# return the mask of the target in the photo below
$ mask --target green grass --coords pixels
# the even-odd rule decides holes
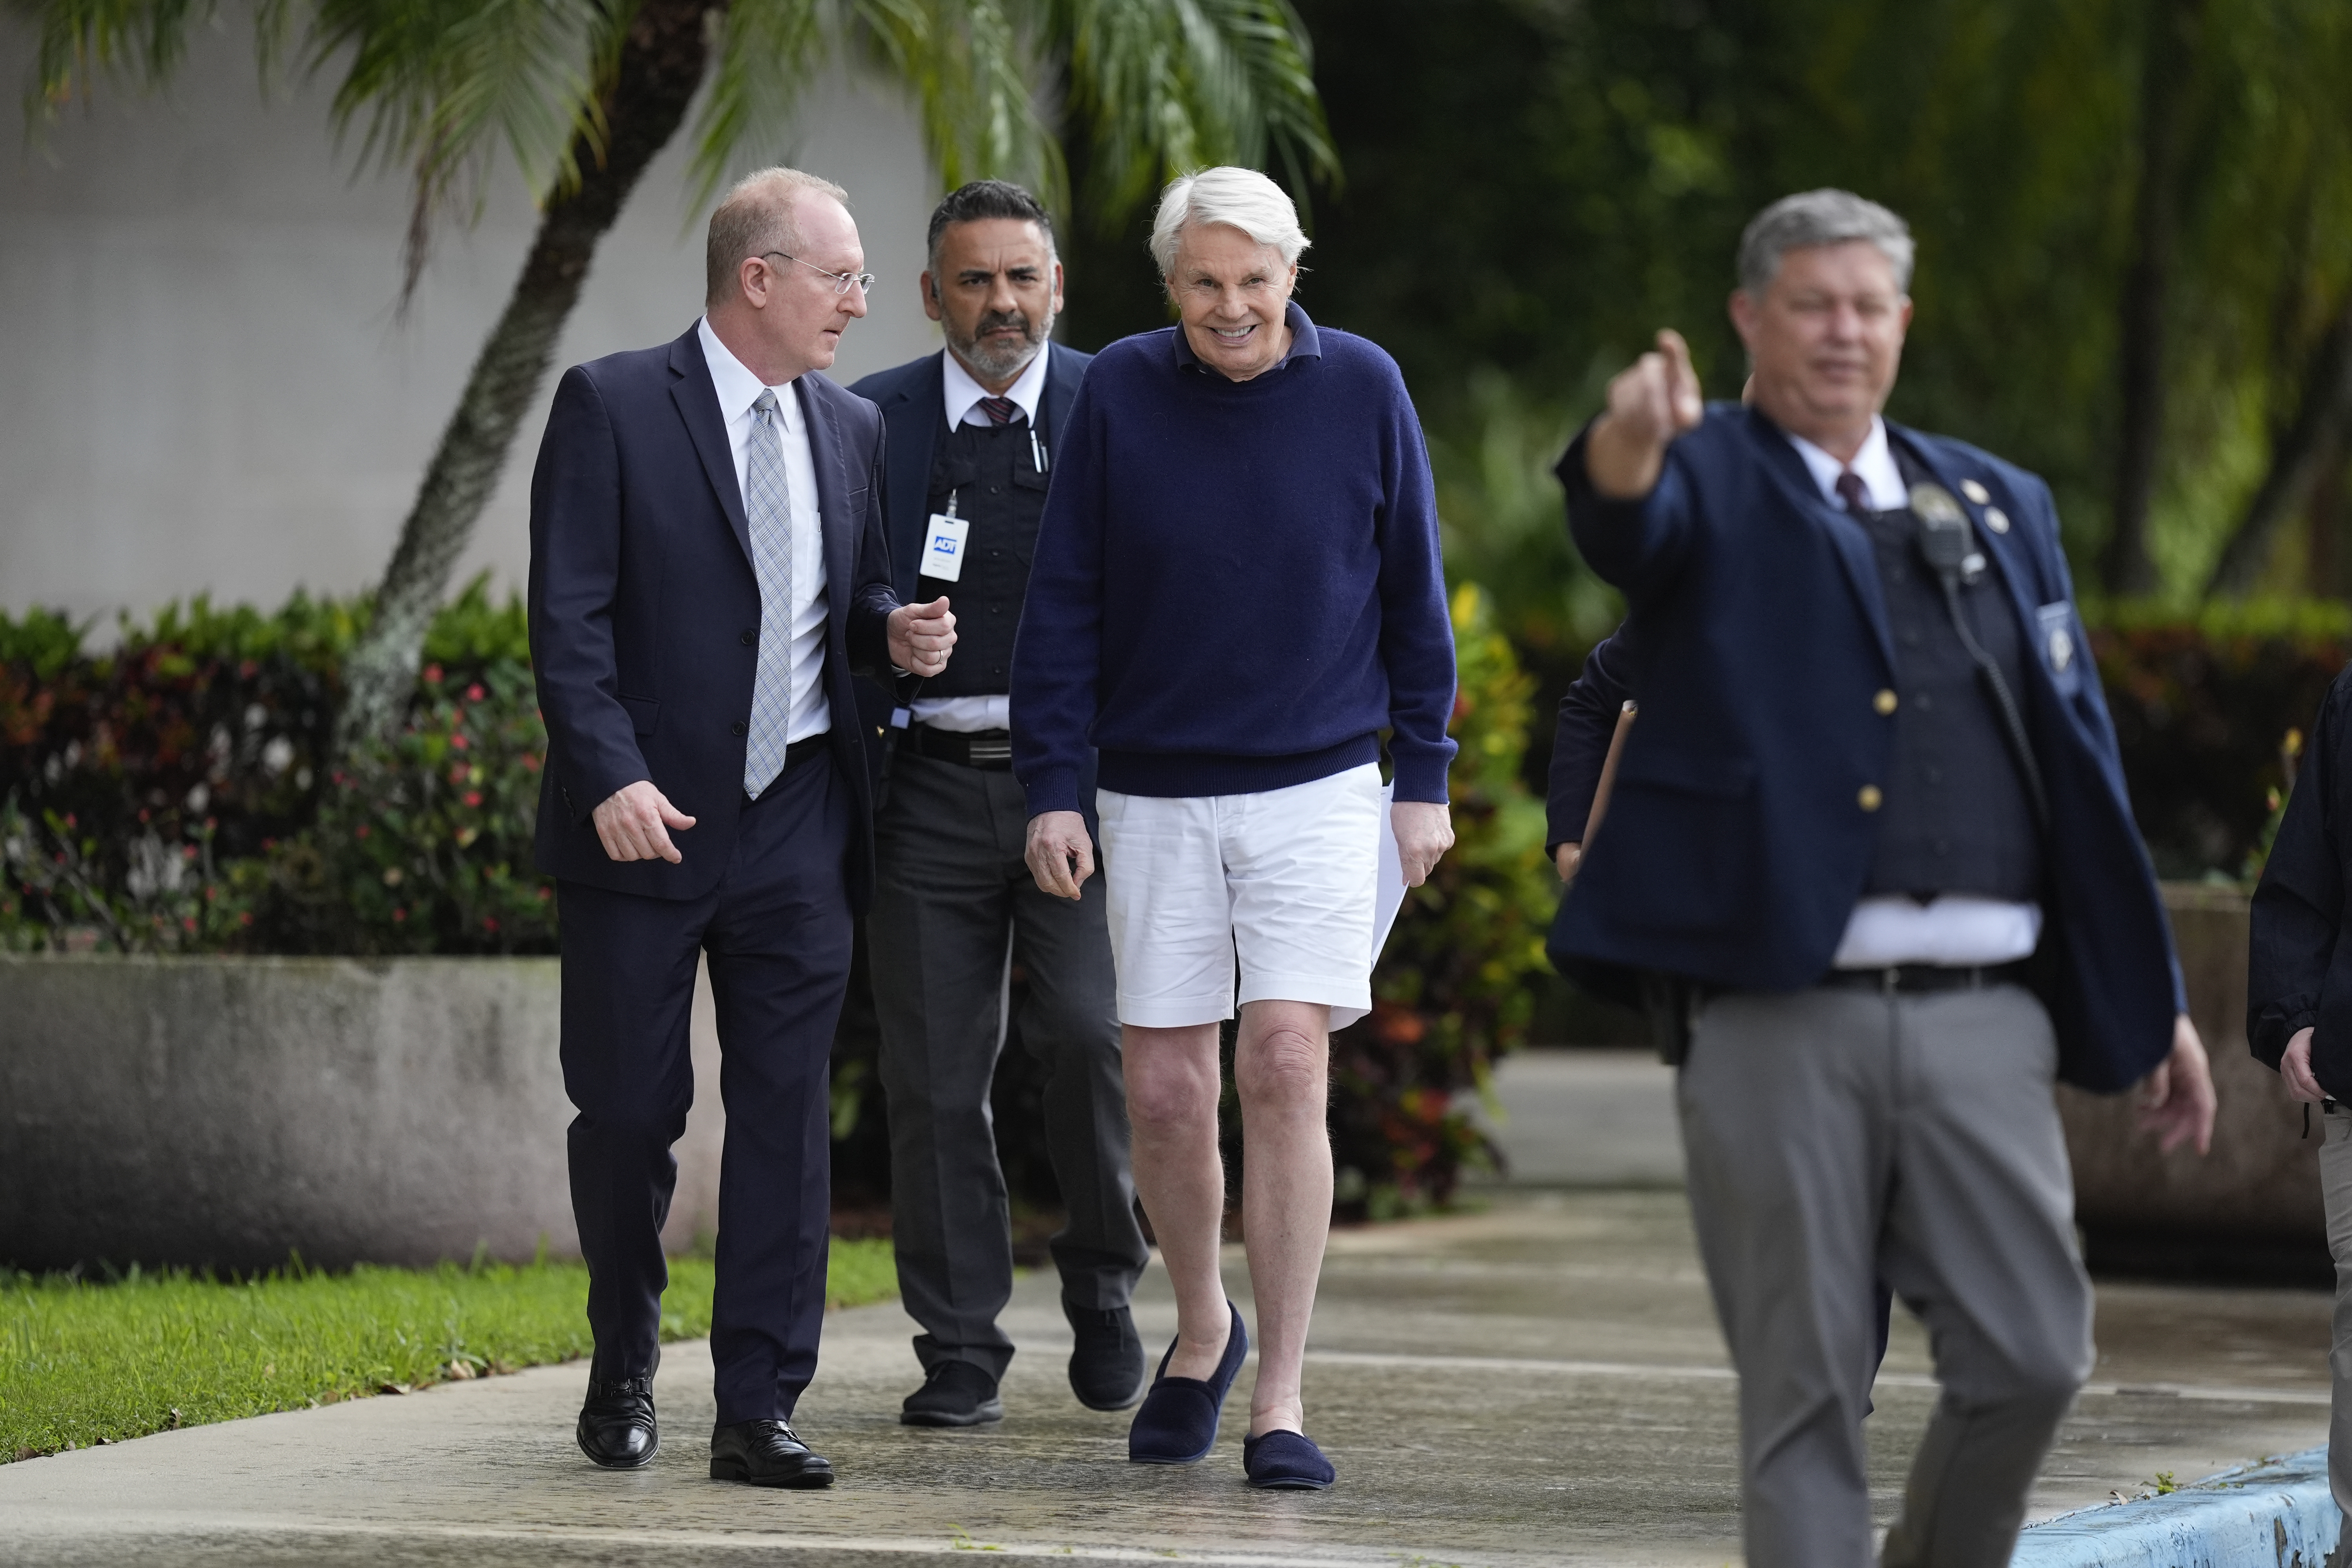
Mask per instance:
[[[159,1430],[292,1409],[582,1357],[589,1352],[584,1265],[541,1262],[410,1270],[363,1266],[339,1275],[291,1267],[245,1281],[222,1281],[181,1271],[131,1274],[107,1283],[0,1272],[0,1462],[147,1435]],[[887,1240],[833,1241],[828,1295],[833,1306],[862,1305],[896,1295],[895,1270]],[[712,1264],[705,1258],[673,1258],[661,1325],[664,1340],[699,1338],[710,1326]]]

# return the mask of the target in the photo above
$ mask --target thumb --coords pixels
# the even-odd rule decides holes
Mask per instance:
[[[659,804],[659,815],[667,826],[683,829],[694,826],[697,819],[679,811],[664,797]]]
[[[936,618],[948,611],[950,603],[947,596],[942,596],[926,605],[916,606],[916,613],[919,618]]]

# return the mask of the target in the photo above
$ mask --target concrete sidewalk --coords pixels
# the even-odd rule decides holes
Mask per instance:
[[[1309,1425],[1336,1458],[1341,1480],[1328,1494],[1256,1494],[1240,1484],[1247,1371],[1211,1460],[1181,1471],[1126,1465],[1123,1416],[1084,1412],[1062,1379],[1068,1340],[1049,1274],[1022,1279],[1009,1326],[1024,1349],[1005,1383],[1006,1422],[960,1434],[898,1427],[897,1403],[918,1381],[906,1316],[892,1305],[835,1314],[799,1425],[842,1472],[830,1493],[766,1493],[707,1480],[704,1446],[712,1415],[707,1346],[670,1346],[658,1385],[667,1446],[648,1471],[615,1476],[590,1468],[570,1441],[585,1369],[577,1365],[208,1427],[0,1468],[0,1561],[29,1564],[113,1563],[143,1552],[184,1563],[735,1563],[758,1552],[793,1564],[878,1564],[982,1548],[1096,1564],[1172,1560],[1237,1564],[1722,1564],[1738,1559],[1733,1389],[1677,1192],[1575,1189],[1572,1171],[1553,1190],[1488,1192],[1486,1212],[1344,1232],[1333,1239],[1307,1372]],[[2032,1500],[2036,1518],[2137,1493],[2167,1470],[2184,1482],[2256,1457],[2306,1448],[2325,1439],[2328,1300],[2322,1293],[2107,1285],[2100,1289],[2100,1366]],[[1899,1320],[1869,1436],[1876,1510],[1885,1521],[1934,1396],[1922,1335]],[[1658,1114],[1663,1079],[1622,1057],[1593,1061],[1584,1098],[1616,1102],[1621,1125]],[[1154,1267],[1138,1311],[1154,1352],[1173,1331],[1165,1277]],[[1529,1059],[1558,1090],[1578,1064]]]

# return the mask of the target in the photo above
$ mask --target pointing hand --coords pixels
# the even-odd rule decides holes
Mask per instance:
[[[1608,387],[1608,409],[1595,424],[1586,444],[1586,469],[1596,489],[1611,499],[1632,500],[1645,496],[1658,480],[1667,446],[1677,437],[1699,426],[1704,416],[1703,395],[1684,338],[1669,328],[1657,333],[1657,347],[1614,377]]]

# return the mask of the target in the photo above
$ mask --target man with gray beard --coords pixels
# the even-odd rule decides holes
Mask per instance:
[[[1045,1142],[1069,1216],[1051,1245],[1075,1341],[1068,1373],[1076,1396],[1091,1409],[1122,1410],[1141,1396],[1145,1365],[1129,1300],[1148,1253],[1135,1214],[1111,956],[1099,878],[1075,902],[1041,892],[1024,862],[1028,809],[1010,769],[1008,673],[1055,448],[1089,357],[1047,341],[1064,293],[1050,216],[1026,190],[981,180],[948,195],[931,216],[921,303],[943,329],[945,351],[861,380],[851,390],[880,405],[887,429],[886,510],[895,582],[952,600],[960,624],[958,653],[944,677],[908,679],[867,724],[870,738],[897,737],[877,825],[877,888],[867,927],[892,1151],[894,1242],[904,1305],[924,1331],[913,1342],[926,1379],[901,1408],[906,1425],[965,1427],[1002,1419],[998,1386],[1015,1348],[997,1322],[1013,1279],[1007,1191],[995,1150],[989,1089],[1008,1028],[1013,972],[1026,977],[1019,1037],[1046,1068]]]

